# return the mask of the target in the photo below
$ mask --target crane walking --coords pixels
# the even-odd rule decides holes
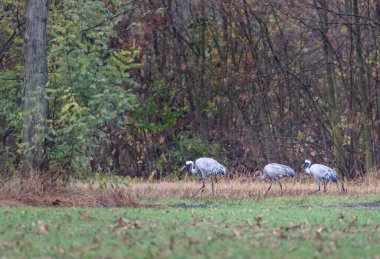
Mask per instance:
[[[205,178],[210,175],[211,177],[212,189],[212,193],[214,197],[215,195],[214,182],[214,177],[217,175],[222,175],[226,177],[226,168],[214,159],[210,158],[202,157],[204,158],[199,158],[195,161],[195,165],[192,161],[186,161],[186,162],[185,166],[181,169],[181,171],[186,168],[193,174],[200,172],[201,177],[202,181],[202,187],[196,192],[192,195],[194,196],[200,192],[204,192],[205,188]]]
[[[314,191],[316,192],[320,191],[320,182],[322,179],[324,187],[324,192],[326,192],[327,188],[327,184],[329,180],[331,180],[336,183],[336,184],[338,188],[338,177],[337,172],[333,169],[324,165],[320,164],[315,164],[311,165],[311,161],[309,160],[305,160],[304,163],[303,167],[306,173],[310,175],[314,176],[318,185],[318,190]]]
[[[263,169],[263,173],[261,177],[262,181],[263,180],[267,178],[270,178],[271,182],[269,187],[266,192],[267,192],[271,189],[272,185],[272,180],[273,180],[277,181],[280,187],[282,193],[282,190],[283,192],[282,185],[279,178],[286,177],[293,177],[296,175],[294,171],[291,167],[284,165],[276,163],[271,163],[266,165]]]

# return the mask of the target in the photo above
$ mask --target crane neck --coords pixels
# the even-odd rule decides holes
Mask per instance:
[[[193,162],[192,161],[190,167],[190,171],[192,174],[196,174],[198,171],[195,166]]]

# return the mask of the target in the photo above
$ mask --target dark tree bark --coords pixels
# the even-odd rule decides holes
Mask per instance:
[[[353,0],[353,13],[355,17],[355,24],[354,28],[355,32],[355,43],[356,57],[359,71],[358,72],[359,81],[360,89],[360,95],[365,118],[363,139],[365,152],[365,165],[367,173],[373,166],[372,146],[371,131],[371,124],[370,126],[371,118],[371,111],[369,95],[369,90],[365,79],[365,75],[364,60],[362,50],[362,44],[360,23],[361,23],[359,15],[359,7],[358,0]]]
[[[331,55],[330,45],[328,37],[329,25],[328,11],[329,7],[329,1],[325,0],[320,0],[317,2],[321,5],[321,10],[319,10],[321,22],[321,27],[322,45],[324,60],[326,67],[326,74],[327,84],[326,89],[328,94],[329,106],[331,121],[332,130],[333,148],[333,153],[336,160],[341,160],[342,155],[340,145],[341,147],[341,133],[339,130],[340,119],[339,116],[339,109],[338,105],[334,80],[334,68],[333,61]]]
[[[48,101],[45,94],[45,87],[48,80],[47,53],[46,29],[48,9],[48,0],[29,0],[27,4],[26,13],[26,28],[24,38],[24,122],[25,163],[24,166],[24,176],[28,176],[32,172],[44,172],[47,166],[46,137],[47,131],[48,105]]]

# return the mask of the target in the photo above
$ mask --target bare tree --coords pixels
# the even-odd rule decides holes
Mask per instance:
[[[365,153],[365,163],[367,171],[371,169],[373,165],[372,147],[371,130],[371,124],[370,126],[371,118],[371,108],[369,98],[369,90],[365,78],[364,62],[362,50],[363,45],[361,37],[360,19],[359,14],[358,0],[353,0],[353,13],[355,17],[355,24],[354,28],[355,34],[355,43],[356,57],[358,65],[359,70],[358,74],[359,78],[360,92],[365,121],[364,126],[364,134],[363,138]]]
[[[328,37],[329,25],[328,11],[329,7],[329,2],[325,0],[320,0],[315,3],[321,7],[318,10],[320,16],[321,22],[321,33],[323,45],[323,54],[326,67],[327,91],[328,93],[329,107],[332,125],[333,151],[335,159],[340,159],[341,155],[340,152],[341,140],[340,138],[341,134],[338,127],[340,123],[339,114],[339,108],[337,102],[337,95],[335,87],[334,78],[334,67],[331,55],[330,44]]]

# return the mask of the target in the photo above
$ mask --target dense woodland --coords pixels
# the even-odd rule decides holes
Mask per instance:
[[[78,177],[99,172],[154,179],[182,177],[179,168],[187,161],[202,156],[214,157],[227,166],[230,176],[247,175],[259,170],[268,162],[278,162],[290,165],[298,172],[305,158],[337,168],[340,175],[351,179],[365,174],[380,166],[380,0],[262,0],[257,1],[241,0],[234,1],[216,0],[77,0],[50,0],[45,15],[37,17],[46,28],[46,36],[30,28],[33,3],[40,2],[46,5],[47,0],[3,0],[0,4],[0,168],[3,178],[30,169],[43,171],[53,175]],[[32,36],[46,38],[46,44],[39,49],[46,62],[46,78],[41,81],[30,80],[36,73],[33,67],[39,61],[30,57],[38,52],[28,52],[28,43]]]

